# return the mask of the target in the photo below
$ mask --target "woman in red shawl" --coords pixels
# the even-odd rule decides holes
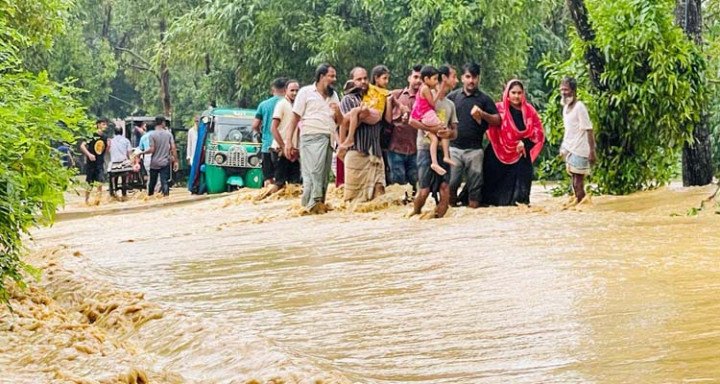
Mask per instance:
[[[521,204],[529,204],[529,200],[533,174],[533,168],[532,164],[537,158],[543,147],[544,137],[543,127],[537,112],[526,100],[523,84],[518,80],[510,80],[504,92],[502,101],[496,104],[502,120],[501,126],[490,126],[487,133],[490,144],[486,147],[483,165],[483,186],[482,193],[483,203],[487,205],[502,206]]]

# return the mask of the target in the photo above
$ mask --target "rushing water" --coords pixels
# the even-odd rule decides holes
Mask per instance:
[[[35,235],[39,244],[65,244],[89,257],[74,267],[125,290],[142,292],[169,312],[162,320],[151,321],[137,332],[143,349],[156,355],[156,365],[178,372],[191,382],[266,381],[275,376],[299,380],[314,377],[328,381],[368,383],[613,383],[720,382],[720,215],[705,211],[695,218],[684,214],[712,191],[708,188],[685,190],[666,189],[625,197],[596,198],[592,206],[562,211],[560,200],[536,195],[533,208],[453,209],[445,220],[404,219],[405,207],[357,215],[336,211],[323,216],[293,217],[289,201],[225,203],[219,200],[63,221]]]

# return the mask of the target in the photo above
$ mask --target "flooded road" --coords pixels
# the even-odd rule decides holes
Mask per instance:
[[[296,217],[290,207],[296,200],[256,202],[236,197],[62,221],[35,234],[36,247],[62,244],[86,257],[65,262],[70,268],[123,290],[138,292],[167,311],[162,319],[150,321],[135,332],[141,349],[153,355],[152,365],[176,372],[189,382],[267,382],[275,377],[289,382],[426,383],[604,383],[720,382],[720,216],[709,210],[687,217],[686,211],[712,192],[711,188],[665,189],[623,197],[600,197],[588,206],[562,210],[562,200],[536,193],[532,208],[452,209],[444,220],[404,219],[407,206],[360,214],[335,211],[323,216]]]

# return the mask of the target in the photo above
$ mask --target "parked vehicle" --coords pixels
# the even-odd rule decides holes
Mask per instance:
[[[193,193],[199,194],[206,193],[221,193],[230,190],[243,187],[254,188],[261,188],[263,184],[261,146],[258,136],[251,130],[256,110],[228,108],[222,108],[213,110],[203,115],[198,127],[198,143],[204,143],[196,148],[188,182],[188,189]]]

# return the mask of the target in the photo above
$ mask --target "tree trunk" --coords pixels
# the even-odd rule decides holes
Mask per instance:
[[[110,39],[109,38],[110,30],[112,19],[112,5],[107,5],[105,17],[103,21],[102,32],[102,38],[106,40]]]
[[[709,184],[713,181],[714,167],[712,160],[712,154],[710,142],[710,135],[707,123],[707,116],[704,112],[701,119],[695,126],[693,132],[693,140],[692,144],[685,143],[683,150],[682,164],[683,182],[683,186],[700,186]]]
[[[588,43],[584,55],[589,67],[589,74],[594,87],[601,91],[605,91],[606,87],[600,80],[601,75],[604,71],[604,67],[605,63],[604,58],[600,51],[594,43],[595,33],[589,21],[588,12],[583,0],[566,0],[566,4],[579,36],[582,40]]]
[[[159,75],[160,83],[160,96],[163,108],[163,113],[168,118],[172,116],[172,109],[170,91],[170,74],[168,66],[168,54],[165,45],[164,39],[167,26],[165,20],[160,20],[160,40],[161,42]]]
[[[714,171],[707,114],[706,113],[708,107],[706,104],[703,109],[701,119],[694,127],[692,143],[686,143],[683,148],[682,169],[684,186],[693,186],[706,185],[712,182]],[[677,0],[675,13],[676,22],[695,43],[702,48],[702,0]]]
[[[164,115],[167,117],[171,117],[172,113],[172,108],[170,94],[170,75],[169,70],[167,64],[167,59],[163,58],[160,64],[160,92]]]

